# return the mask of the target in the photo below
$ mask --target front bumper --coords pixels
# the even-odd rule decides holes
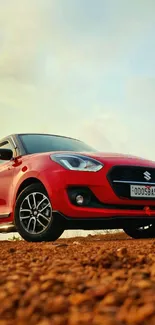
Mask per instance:
[[[53,217],[59,220],[60,224],[62,224],[65,230],[73,230],[77,229],[88,230],[95,230],[116,229],[123,229],[127,227],[136,228],[143,226],[149,226],[147,225],[152,224],[155,222],[155,218],[153,217],[140,217],[142,218],[136,217],[130,217],[124,216],[123,218],[121,217],[110,217],[106,218],[102,217],[88,218],[70,218],[64,215],[57,211],[53,211]]]
[[[69,218],[77,219],[76,218],[82,219],[85,218],[89,219],[98,218],[111,218],[115,217],[119,218],[130,217],[155,217],[155,200],[139,200],[126,198],[122,198],[117,196],[109,181],[107,177],[109,170],[109,166],[105,167],[100,171],[95,173],[87,172],[80,172],[64,170],[61,166],[57,165],[57,168],[53,173],[51,169],[46,170],[39,175],[40,180],[44,185],[47,191],[52,204],[53,210],[58,211],[63,215]],[[74,187],[81,187],[88,188],[93,194],[97,200],[100,204],[96,207],[97,206],[77,206],[72,203],[69,197],[67,192],[68,188],[72,188]]]

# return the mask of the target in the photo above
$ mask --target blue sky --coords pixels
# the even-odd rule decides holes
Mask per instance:
[[[16,0],[0,1],[0,22],[1,26],[0,43],[0,100],[1,122],[0,136],[16,132],[48,132],[78,137],[98,148],[102,151],[110,151],[131,153],[150,158],[155,160],[155,139],[154,135],[155,109],[155,0],[149,0],[101,0],[24,0],[20,2]]]

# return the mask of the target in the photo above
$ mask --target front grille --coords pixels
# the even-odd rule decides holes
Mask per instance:
[[[108,179],[116,195],[121,198],[131,198],[130,195],[130,184],[136,184],[147,185],[151,184],[155,185],[155,168],[151,168],[135,166],[114,166],[110,171],[107,176]],[[138,199],[142,200],[142,198],[135,198],[133,199]],[[146,178],[144,177],[144,173],[146,173]],[[144,198],[145,200],[149,199],[150,201],[150,198]]]

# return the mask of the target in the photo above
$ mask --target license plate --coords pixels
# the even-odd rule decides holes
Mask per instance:
[[[155,198],[155,186],[148,186],[134,185],[130,185],[130,193],[131,197],[149,198]]]

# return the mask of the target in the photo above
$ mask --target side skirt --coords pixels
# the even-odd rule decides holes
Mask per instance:
[[[11,214],[9,213],[3,213],[5,214],[0,214],[0,220],[2,219],[6,219],[6,223],[4,222],[0,224],[0,233],[4,233],[17,232],[17,231],[14,224],[12,223],[14,222],[7,222],[7,218],[9,218]]]
[[[10,213],[3,213],[5,214],[0,214],[0,219],[9,218],[10,217]]]
[[[0,226],[0,233],[4,233],[17,232],[17,231],[14,224],[11,222],[7,223],[2,223]]]

